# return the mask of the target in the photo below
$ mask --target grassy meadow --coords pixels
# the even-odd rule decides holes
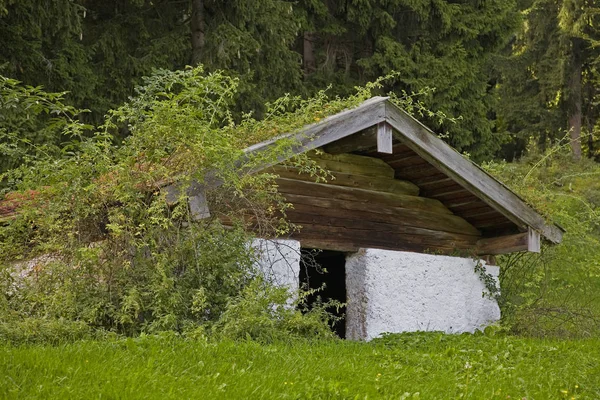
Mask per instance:
[[[172,337],[147,337],[110,341],[84,341],[55,346],[42,345],[0,346],[0,399],[52,398],[63,399],[101,398],[114,399],[182,399],[188,398],[219,399],[369,399],[379,398],[400,399],[595,399],[600,398],[600,339],[587,339],[566,341],[537,339],[498,335],[446,335],[439,333],[416,333],[390,336],[370,343],[362,343],[337,340],[301,341],[264,345],[253,342],[201,342]]]

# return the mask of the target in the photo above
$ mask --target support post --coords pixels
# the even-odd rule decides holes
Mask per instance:
[[[391,125],[386,122],[380,122],[377,126],[377,151],[381,153],[389,154],[393,154],[393,148],[392,144],[393,138],[392,133],[392,129]]]

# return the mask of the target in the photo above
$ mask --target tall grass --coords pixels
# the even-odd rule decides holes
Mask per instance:
[[[43,398],[78,399],[88,398],[137,399],[178,399],[191,398],[214,399],[365,399],[381,398],[398,399],[453,399],[457,398],[488,399],[552,399],[559,398],[600,399],[600,340],[560,341],[484,335],[445,335],[438,333],[393,335],[371,343],[346,342],[337,340],[305,341],[263,345],[252,342],[198,342],[166,337],[161,338],[151,337],[103,342],[87,341],[55,346],[32,345],[16,347],[0,346],[0,398],[13,399]]]

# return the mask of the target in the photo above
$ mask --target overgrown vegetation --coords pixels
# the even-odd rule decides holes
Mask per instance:
[[[41,144],[27,143],[34,150],[20,154],[27,161],[3,174],[6,190],[18,190],[10,195],[19,211],[0,228],[0,260],[1,274],[0,321],[2,336],[13,342],[37,340],[31,331],[40,325],[51,333],[39,335],[52,341],[69,329],[60,327],[61,321],[85,337],[106,331],[132,336],[169,330],[187,334],[253,338],[267,341],[287,335],[296,336],[330,335],[325,325],[329,316],[319,306],[301,314],[304,306],[289,307],[286,293],[268,287],[254,268],[257,255],[250,244],[253,237],[278,237],[296,228],[285,221],[286,205],[274,186],[275,175],[259,168],[290,157],[293,140],[280,140],[274,149],[249,154],[243,150],[250,145],[299,128],[369,99],[372,90],[381,88],[381,80],[358,89],[350,98],[329,98],[325,91],[308,100],[287,96],[267,105],[267,117],[257,120],[246,114],[240,123],[231,117],[238,81],[222,73],[205,74],[201,67],[180,71],[156,71],[124,106],[110,112],[104,124],[95,130],[71,117],[77,110],[56,114],[54,125],[73,140],[62,146]],[[409,111],[444,120],[444,114],[427,111],[417,97],[423,94],[393,98]],[[197,220],[187,202],[199,194],[208,198],[210,217]],[[36,114],[53,113],[62,100],[59,94],[47,94],[48,101],[35,108]],[[288,161],[313,174],[326,173],[301,155]],[[14,97],[30,99],[30,90],[42,98],[45,92],[28,88],[24,91],[13,85]],[[122,143],[115,143],[115,132],[125,129],[130,133]],[[6,135],[17,138],[20,132],[6,129]],[[79,329],[81,323],[90,329]]]
[[[228,309],[233,314],[238,295],[253,281],[254,250],[248,245],[254,233],[267,237],[287,232],[290,228],[282,218],[285,208],[272,184],[273,175],[244,173],[285,154],[292,143],[282,144],[275,151],[249,156],[242,151],[247,145],[308,121],[301,114],[318,115],[313,109],[330,106],[335,112],[336,102],[326,104],[325,96],[309,103],[290,97],[272,104],[268,118],[257,121],[248,116],[239,124],[232,122],[230,108],[236,91],[237,81],[220,73],[204,75],[201,68],[177,72],[159,71],[148,79],[131,101],[110,113],[104,125],[90,135],[81,135],[60,152],[61,156],[36,153],[37,158],[6,174],[7,180],[23,193],[16,218],[8,221],[0,232],[0,260],[2,267],[1,312],[3,325],[28,324],[29,318],[84,323],[94,329],[102,329],[129,335],[168,330],[179,332],[210,328]],[[207,185],[212,217],[196,222],[190,213],[187,200],[192,181],[196,186]],[[122,144],[113,144],[113,133],[119,129],[129,129],[130,135]],[[174,183],[180,198],[167,201],[163,188]],[[284,113],[291,108],[297,110],[293,116]]]
[[[600,168],[594,161],[586,160],[576,163],[570,160],[568,143],[563,140],[562,144],[556,145],[540,154],[535,152],[515,163],[488,163],[485,168],[519,193],[539,210],[565,229],[563,241],[559,246],[544,246],[541,254],[518,253],[501,257],[501,287],[504,322],[516,333],[539,336],[578,337],[597,336],[600,332],[600,219],[597,211],[600,204],[600,187],[598,183]]]
[[[294,130],[364,101],[381,86],[382,79],[366,86],[348,98],[329,98],[325,91],[306,101],[288,95],[269,105],[267,118],[257,120],[247,114],[240,123],[231,118],[238,81],[221,73],[205,74],[201,67],[178,72],[156,71],[129,102],[109,113],[104,124],[95,130],[73,118],[79,111],[62,105],[61,94],[48,94],[36,88],[21,88],[14,82],[5,80],[6,108],[12,110],[14,125],[4,125],[3,136],[13,138],[2,150],[20,159],[20,166],[2,175],[6,190],[18,190],[19,215],[0,229],[0,262],[2,266],[1,336],[12,342],[60,342],[62,336],[73,339],[103,336],[108,332],[129,335],[166,331],[185,333],[195,337],[211,335],[272,341],[286,336],[324,335],[328,314],[318,308],[307,314],[285,306],[287,294],[256,280],[254,249],[248,245],[254,234],[271,238],[295,229],[284,220],[286,205],[277,193],[271,173],[246,173],[285,155],[295,143],[284,141],[276,150],[250,156],[242,150],[251,144]],[[600,197],[595,181],[600,171],[593,162],[569,163],[567,145],[531,155],[518,163],[487,163],[486,168],[567,229],[563,245],[545,248],[541,256],[518,254],[501,258],[503,323],[516,333],[543,336],[591,336],[599,333],[600,253],[597,208]],[[187,203],[190,188],[205,187],[212,217],[195,222]],[[391,99],[410,112],[427,118],[448,119],[443,113],[429,112],[420,100],[428,91]],[[53,144],[24,139],[22,133],[32,132],[45,121],[70,142]],[[294,158],[296,165],[315,174],[323,173],[306,158]],[[25,112],[33,115],[33,125],[19,125],[17,117]],[[175,183],[179,199],[167,199],[164,188]],[[116,144],[114,132],[127,129],[128,139]]]

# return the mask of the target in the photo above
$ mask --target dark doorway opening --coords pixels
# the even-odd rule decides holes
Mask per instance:
[[[320,301],[325,302],[332,300],[336,300],[342,303],[346,303],[346,273],[345,268],[346,254],[342,252],[323,250],[309,249],[303,248],[302,251],[299,280],[302,289],[318,289],[315,293],[308,295],[307,300],[308,310]],[[338,320],[330,323],[332,330],[341,338],[345,338],[346,321],[345,318],[346,306],[337,308],[332,306],[327,308],[327,311],[339,318]]]

